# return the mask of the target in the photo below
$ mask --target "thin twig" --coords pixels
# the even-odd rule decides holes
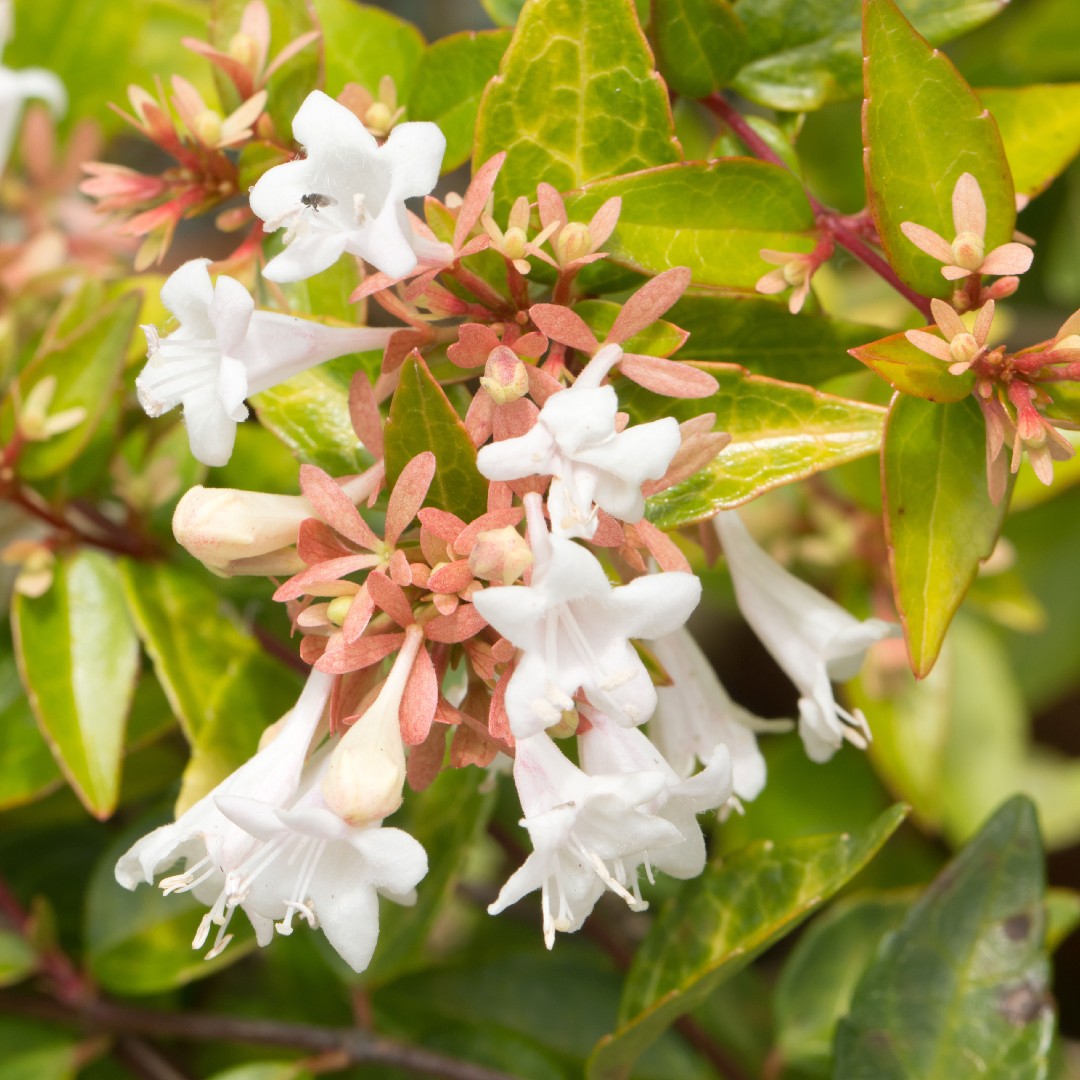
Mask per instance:
[[[181,1071],[166,1058],[151,1044],[135,1036],[126,1035],[117,1038],[112,1049],[113,1056],[130,1071],[143,1080],[188,1080],[187,1074]]]

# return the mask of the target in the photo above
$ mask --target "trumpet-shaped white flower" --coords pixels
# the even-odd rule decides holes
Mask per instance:
[[[649,736],[679,777],[690,777],[696,760],[704,764],[709,763],[718,745],[726,747],[732,757],[734,795],[741,800],[752,800],[762,791],[766,780],[766,764],[757,744],[755,732],[791,730],[790,720],[766,720],[758,717],[730,699],[711,664],[689,632],[681,628],[664,637],[650,642],[650,646],[672,680],[672,686],[658,687],[658,706],[649,726]]]
[[[149,416],[156,417],[182,404],[192,452],[197,459],[212,466],[225,465],[232,453],[237,423],[245,419],[248,412],[244,399],[338,355],[384,347],[394,330],[386,328],[338,328],[280,313],[256,311],[251,296],[239,282],[222,274],[213,285],[207,269],[209,259],[196,259],[182,265],[165,281],[160,298],[181,324],[164,339],[153,326],[143,326],[148,342],[148,362],[135,382],[140,402]]]
[[[282,807],[291,803],[299,786],[306,755],[327,703],[334,678],[313,670],[297,703],[269,732],[273,737],[257,753],[190,808],[176,822],[160,827],[139,840],[118,860],[114,873],[119,884],[132,890],[142,881],[152,883],[156,873],[182,859],[187,863],[183,872],[167,877],[159,883],[164,893],[193,890],[200,899],[219,893],[224,874],[243,863],[259,844],[252,836],[223,813],[218,802],[224,797],[256,798],[269,807]],[[217,921],[222,928],[209,955],[216,955],[229,942],[225,931],[225,902],[222,898],[208,915],[196,936],[195,947],[201,947],[213,922]]]
[[[635,911],[648,907],[638,893],[636,868],[658,850],[681,844],[684,838],[677,826],[641,808],[656,799],[664,787],[665,776],[659,771],[589,776],[570,762],[545,732],[517,742],[514,777],[524,814],[521,824],[528,830],[535,850],[507,881],[487,911],[495,915],[535,889],[540,889],[545,943],[551,949],[556,931],[577,931],[606,888],[616,893]]]
[[[554,532],[591,538],[598,528],[594,504],[621,520],[633,523],[642,519],[645,502],[640,488],[645,480],[662,478],[680,444],[679,423],[671,416],[616,433],[617,396],[611,385],[601,386],[600,382],[623,354],[617,343],[602,347],[570,388],[549,396],[534,425],[526,434],[482,447],[476,460],[480,472],[490,480],[505,481],[536,475],[551,475],[553,479],[547,502]]]
[[[560,722],[564,712],[574,708],[573,696],[580,688],[590,703],[624,725],[645,723],[656,706],[656,691],[644,665],[628,639],[660,637],[683,624],[700,599],[701,584],[694,574],[669,571],[640,577],[626,585],[613,587],[598,560],[585,548],[569,538],[548,534],[539,495],[529,494],[525,499],[534,563],[531,586],[492,587],[472,594],[477,611],[499,632],[522,651],[506,691],[506,709],[515,738],[524,739]]]
[[[446,140],[435,123],[414,122],[397,125],[381,146],[354,113],[319,90],[311,92],[292,121],[294,138],[304,147],[307,156],[269,169],[250,190],[250,205],[269,233],[286,226],[285,249],[265,266],[264,275],[271,280],[283,282],[301,280],[330,267],[344,251],[354,254],[393,279],[408,275],[417,265],[417,249],[426,243],[410,229],[404,199],[428,194],[437,183]]]
[[[870,645],[899,631],[899,627],[878,619],[858,620],[830,599],[786,571],[753,541],[735,510],[717,514],[713,522],[724,549],[741,613],[763,644],[799,690],[799,731],[807,752],[813,761],[828,761],[845,739],[864,749],[871,737],[864,715],[858,710],[849,713],[836,702],[830,681],[854,678]]]
[[[642,853],[642,861],[651,882],[653,867],[682,879],[698,876],[704,868],[706,857],[705,840],[696,819],[697,814],[723,807],[732,796],[732,758],[725,745],[715,745],[700,773],[682,780],[646,735],[638,728],[629,729],[616,724],[597,710],[588,710],[589,729],[579,736],[581,766],[589,775],[614,774],[626,775],[660,773],[664,778],[664,784],[657,796],[641,808],[670,822],[681,832],[681,843]]]

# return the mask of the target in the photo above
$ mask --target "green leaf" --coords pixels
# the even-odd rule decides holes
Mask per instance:
[[[363,471],[371,463],[356,437],[348,412],[348,380],[341,377],[335,369],[323,364],[259,394],[251,400],[259,420],[290,448],[301,463],[316,464],[333,475],[346,475]]]
[[[1044,950],[1043,857],[1035,810],[1028,800],[1018,796],[1003,805],[966,849],[938,876],[883,947],[857,988],[848,1017],[841,1022],[836,1043],[836,1074],[848,1080],[949,1080],[971,1074],[976,1061],[979,1076],[991,1080],[1040,1080],[1047,1075],[1047,1056],[1054,1026],[1053,1010],[1045,998],[1050,969]]]
[[[499,27],[514,27],[521,10],[524,6],[525,0],[479,0],[482,6],[490,18]]]
[[[495,76],[512,35],[505,29],[485,32],[466,31],[443,38],[433,43],[424,54],[407,108],[407,119],[436,122],[448,140],[442,166],[442,172],[449,172],[466,163],[471,156],[480,98],[489,80]]]
[[[45,378],[55,378],[57,388],[47,411],[50,416],[72,408],[82,408],[86,415],[76,426],[42,441],[28,443],[18,458],[18,472],[27,479],[40,479],[57,474],[72,464],[89,442],[112,400],[124,366],[125,354],[139,314],[140,296],[133,292],[96,314],[72,332],[54,337],[46,348],[22,371],[17,386],[21,402]],[[0,411],[0,441],[9,442],[15,425],[14,403],[10,392]]]
[[[669,414],[682,421],[709,411],[716,414],[715,430],[729,433],[732,441],[722,449],[713,462],[683,482],[648,499],[646,514],[652,522],[665,530],[709,518],[719,510],[735,507],[766,491],[877,451],[880,444],[884,412],[880,407],[838,397],[808,387],[749,374],[745,369],[732,365],[696,363],[718,380],[721,389],[712,397],[690,401],[672,401],[635,386],[620,386],[620,403],[638,423]]]
[[[381,77],[389,75],[394,81],[399,103],[408,100],[425,48],[424,36],[412,24],[378,7],[346,0],[313,0],[323,34],[325,54],[326,92],[335,97],[348,82],[357,82],[375,95]]]
[[[985,455],[985,425],[980,409],[973,399],[941,405],[898,394],[890,406],[883,439],[882,475],[886,528],[894,593],[913,671],[920,679],[930,671],[938,655],[947,628],[977,572],[980,561],[989,556],[999,535],[1007,506],[1007,497],[995,507],[987,491]]]
[[[977,93],[983,104],[992,113],[999,129],[1017,193],[1031,197],[1040,193],[1057,177],[1080,152],[1080,82],[998,89],[979,89]]]
[[[54,1026],[36,1023],[25,1018],[0,1017],[0,1044],[3,1048],[3,1080],[73,1080],[84,1059],[79,1044],[73,1035]]]
[[[214,1073],[210,1080],[309,1080],[314,1075],[299,1062],[283,1062],[279,1061],[247,1064]]]
[[[951,242],[955,236],[951,200],[956,180],[966,171],[979,182],[987,207],[986,251],[1011,240],[1015,221],[1014,188],[1001,137],[992,116],[945,56],[917,34],[892,0],[864,0],[865,99],[863,129],[869,202],[885,253],[899,277],[915,291],[928,295],[947,295],[953,286],[941,276],[941,264],[911,243],[899,229],[904,221],[926,226]]]
[[[840,900],[812,923],[796,944],[777,981],[775,998],[776,1044],[785,1063],[790,1066],[826,1070],[831,1061],[833,1036],[838,1022],[848,1011],[857,982],[874,957],[885,935],[898,926],[915,896],[912,891],[863,894]]]
[[[33,947],[21,936],[13,931],[0,928],[0,987],[10,986],[19,982],[34,972],[38,965],[37,956]]]
[[[504,208],[517,196],[532,193],[541,180],[564,192],[598,179],[677,161],[680,155],[665,87],[654,69],[650,53],[630,0],[531,0],[524,7],[498,74],[481,97],[473,160],[477,166],[502,150],[508,154],[495,187],[497,205]]]
[[[40,598],[16,596],[12,612],[18,664],[37,722],[66,778],[90,813],[103,820],[111,814],[117,802],[126,721],[135,686],[139,660],[138,640],[127,612],[116,563],[98,551],[84,550],[57,559],[53,584]]]
[[[771,268],[759,257],[762,248],[805,253],[812,249],[813,214],[800,182],[787,170],[768,163],[741,158],[729,158],[707,163],[676,164],[590,184],[584,193],[567,200],[568,213],[575,220],[586,220],[610,197],[621,196],[622,207],[617,228],[605,246],[615,263],[652,275],[677,265],[691,268],[694,285],[750,292],[759,278]]]
[[[1080,924],[1080,893],[1070,889],[1060,887],[1047,889],[1045,896],[1046,918],[1046,949],[1052,953]]]
[[[688,97],[702,98],[722,89],[747,60],[748,44],[745,29],[727,0],[652,0],[652,24],[659,70],[673,90]]]
[[[913,345],[902,332],[850,350],[851,354],[888,382],[897,391],[933,402],[946,403],[959,401],[969,396],[974,384],[974,375],[970,370],[958,376],[951,374],[944,363]],[[935,326],[925,328],[930,332],[936,332]]]
[[[611,1080],[628,1077],[637,1055],[677,1018],[699,1005],[718,984],[745,966],[764,949],[793,929],[798,923],[852,878],[878,851],[903,820],[905,809],[893,806],[860,835],[841,834],[804,838],[783,843],[758,842],[709,864],[702,876],[686,884],[676,899],[663,910],[636,955],[626,980],[618,1031],[599,1042],[589,1062],[589,1080]]]
[[[62,775],[38,727],[19,678],[14,655],[6,650],[0,658],[0,811],[32,801],[57,787],[62,781]]]
[[[750,61],[738,74],[733,85],[746,97],[770,108],[792,111],[814,110],[828,103],[859,96],[862,85],[862,54],[859,37],[861,17],[859,0],[740,0],[737,10],[748,35]],[[935,44],[940,44],[990,20],[1002,10],[1008,0],[908,0],[902,5],[920,32]]]
[[[667,358],[678,349],[685,339],[685,335],[680,328],[671,322],[659,319],[621,344],[626,352]],[[573,309],[585,322],[601,341],[607,337],[623,305],[609,301],[592,299],[582,301],[574,305]]]
[[[393,396],[385,428],[385,458],[388,484],[392,487],[406,464],[421,452],[430,451],[436,456],[437,470],[426,500],[427,504],[452,512],[467,522],[485,513],[487,500],[487,484],[476,469],[476,451],[464,426],[442,388],[432,377],[422,359],[412,356],[403,363],[398,387]]]

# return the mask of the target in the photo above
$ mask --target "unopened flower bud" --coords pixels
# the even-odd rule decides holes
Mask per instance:
[[[528,392],[529,386],[528,372],[525,363],[507,346],[498,346],[489,354],[485,367],[485,374],[479,380],[481,385],[498,405],[508,404],[521,398]]]
[[[469,568],[475,576],[484,580],[501,582],[506,586],[517,580],[533,564],[533,554],[526,541],[511,525],[499,529],[489,530],[479,533],[469,557]]]
[[[228,46],[228,52],[231,57],[250,71],[254,72],[256,66],[259,49],[257,43],[249,34],[238,32],[231,37]]]
[[[513,260],[521,259],[525,253],[526,234],[524,230],[518,227],[509,227],[504,234],[501,252],[507,258]]]
[[[195,118],[194,127],[194,133],[199,142],[206,146],[216,146],[222,136],[223,119],[215,110],[206,109]]]
[[[1054,345],[1054,351],[1067,350],[1080,350],[1080,334],[1072,334],[1063,338]]]
[[[789,286],[797,286],[801,285],[806,281],[809,274],[809,264],[807,259],[792,259],[782,267],[782,275]]]
[[[590,253],[593,243],[590,231],[586,224],[578,222],[568,222],[559,232],[553,243],[557,261],[563,266]]]
[[[363,118],[363,123],[368,130],[377,135],[387,135],[394,124],[394,111],[385,102],[375,101],[367,110]]]
[[[983,261],[985,252],[984,239],[979,235],[970,231],[959,233],[951,244],[952,252],[958,266],[973,272],[979,269]]]
[[[316,516],[314,509],[305,497],[252,492],[235,489],[212,489],[196,486],[186,493],[177,506],[173,520],[173,531],[178,542],[204,565],[223,576],[247,573],[270,574],[292,574],[304,566],[294,550],[300,525],[304,519]]]
[[[19,567],[13,586],[16,592],[31,598],[42,596],[51,586],[54,574],[55,554],[42,543],[29,540],[17,540],[8,545],[0,555],[0,560],[5,564]]]
[[[957,363],[970,364],[979,351],[979,347],[973,335],[969,333],[960,333],[953,337],[949,344],[949,354],[953,361]]]
[[[343,626],[354,598],[352,595],[336,597],[330,601],[327,607],[326,616],[330,623],[336,626]]]
[[[996,300],[1003,299],[1015,293],[1019,285],[1019,277],[1013,275],[998,278],[989,286],[988,293],[990,298]]]

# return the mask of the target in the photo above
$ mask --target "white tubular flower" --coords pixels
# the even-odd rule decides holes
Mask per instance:
[[[165,894],[193,890],[201,900],[220,891],[222,875],[243,862],[257,846],[257,840],[223,814],[217,802],[224,796],[256,798],[268,806],[282,807],[291,803],[297,791],[307,751],[322,718],[334,678],[313,670],[294,708],[273,726],[273,739],[172,824],[162,826],[137,841],[118,861],[114,872],[118,883],[132,890],[142,881],[152,883],[156,873],[182,859],[187,863],[183,872],[162,879],[159,884]],[[209,956],[217,955],[228,943],[227,926],[229,914],[224,898],[220,895],[201,925],[193,946],[201,948],[214,922],[221,927]]]
[[[135,381],[139,399],[148,416],[156,417],[181,404],[193,455],[208,466],[223,466],[231,456],[237,423],[245,419],[248,412],[243,400],[329,359],[350,353],[385,347],[393,328],[338,328],[275,312],[256,311],[251,296],[238,281],[223,275],[212,285],[206,258],[186,262],[167,279],[160,292],[163,303],[179,320],[181,326],[163,339],[152,325],[143,327],[148,343],[148,363]]]
[[[650,642],[650,646],[672,679],[673,685],[658,688],[658,706],[649,726],[649,736],[677,775],[684,778],[691,775],[696,760],[704,764],[709,762],[718,746],[725,746],[731,755],[734,795],[741,800],[752,801],[763,789],[766,779],[766,764],[757,744],[755,732],[791,730],[790,720],[766,720],[758,717],[731,700],[711,664],[689,632],[681,628],[670,634]]]
[[[613,587],[595,556],[572,540],[547,533],[540,496],[532,493],[525,498],[534,563],[531,586],[494,587],[474,593],[472,599],[479,614],[522,652],[506,692],[506,707],[513,735],[522,740],[559,723],[565,712],[574,708],[573,696],[580,688],[590,703],[625,726],[646,722],[656,706],[656,691],[644,665],[628,639],[660,637],[683,624],[700,599],[701,584],[694,574],[669,571],[640,577],[626,585]]]
[[[358,256],[393,279],[405,276],[415,268],[420,240],[411,230],[403,200],[428,194],[437,183],[446,139],[434,123],[414,122],[397,125],[381,146],[354,113],[319,90],[310,93],[293,120],[293,136],[304,148],[307,156],[269,169],[250,191],[250,205],[269,233],[286,226],[285,250],[269,261],[263,272],[268,279],[281,282],[302,280],[329,267],[345,252]]]
[[[721,745],[715,746],[702,771],[687,779],[681,779],[641,729],[624,729],[596,710],[588,710],[590,729],[579,736],[581,766],[589,775],[612,774],[630,775],[660,773],[664,778],[664,784],[657,796],[641,808],[672,823],[683,837],[680,843],[642,854],[642,862],[651,883],[653,867],[678,878],[687,879],[702,873],[706,859],[705,840],[696,819],[697,814],[721,808],[732,796],[732,760],[727,748]]]
[[[321,929],[332,947],[356,973],[366,969],[375,948],[379,928],[378,893],[407,906],[415,902],[415,887],[429,868],[424,848],[413,837],[398,828],[381,828],[378,822],[362,827],[350,826],[327,807],[320,790],[332,755],[326,747],[310,760],[302,780],[301,793],[292,807],[284,810],[257,798],[226,795],[218,799],[222,812],[260,843],[245,860],[226,875],[222,896],[227,914],[240,905],[254,925],[259,945],[268,945],[275,932],[290,935],[297,915],[315,929]]]
[[[599,384],[623,353],[620,346],[613,344],[602,347],[569,389],[551,395],[542,408],[533,428],[523,435],[482,447],[476,460],[480,472],[490,480],[505,481],[536,475],[552,475],[548,506],[554,533],[591,538],[598,527],[593,503],[620,520],[635,523],[643,518],[645,502],[640,488],[645,480],[662,478],[681,441],[678,422],[671,416],[616,433],[617,396],[613,387]]]
[[[860,621],[831,600],[785,570],[753,541],[735,510],[719,513],[713,521],[728,563],[740,611],[762,643],[799,690],[799,732],[809,757],[816,762],[828,761],[846,738],[861,749],[867,746],[871,734],[861,711],[848,712],[836,703],[830,681],[851,679],[857,672],[870,645],[899,632],[899,627],[876,618]]]
[[[681,844],[684,838],[676,826],[639,808],[657,798],[665,784],[661,772],[639,772],[622,775],[589,776],[572,764],[545,733],[518,741],[513,773],[524,815],[521,823],[528,831],[535,850],[504,885],[488,913],[497,914],[532,891],[540,888],[545,946],[552,948],[556,931],[573,932],[580,927],[606,888],[616,893],[635,911],[647,907],[637,888],[636,868],[657,850]]]

